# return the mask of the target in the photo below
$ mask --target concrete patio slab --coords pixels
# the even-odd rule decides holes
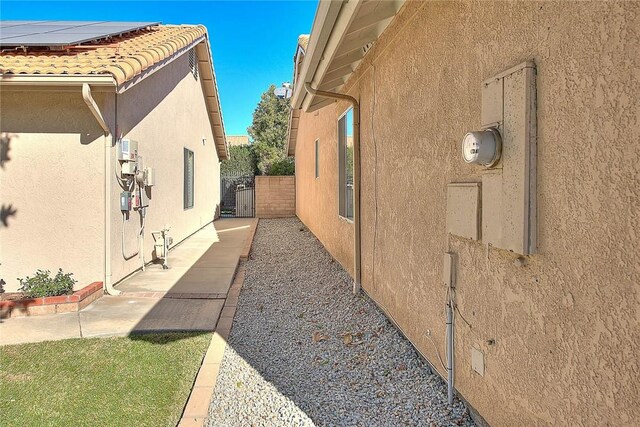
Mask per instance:
[[[116,288],[127,293],[150,292],[165,292],[173,294],[222,294],[227,292],[231,284],[242,249],[245,245],[254,220],[253,218],[226,218],[215,221],[212,225],[205,227],[171,250],[168,261],[169,269],[164,270],[161,265],[150,265],[143,271],[138,272],[117,285]],[[214,267],[218,270],[208,270]],[[200,270],[206,266],[207,270]]]
[[[193,268],[190,269],[167,293],[227,293],[231,285],[236,268],[235,264],[234,267]]]
[[[223,306],[223,300],[205,299],[173,299],[165,298],[161,299],[141,298],[111,297],[107,296],[79,313],[84,337],[122,335],[138,332],[165,331],[213,331]]]
[[[220,251],[209,250],[197,260],[193,267],[226,267],[232,264],[237,261],[238,257],[237,253],[234,251],[225,252],[221,254]]]
[[[145,271],[134,274],[117,285],[117,289],[125,292],[120,296],[104,296],[80,312],[40,316],[11,318],[0,322],[0,345],[14,344],[71,338],[126,335],[133,332],[168,331],[213,331],[223,308],[226,296],[232,283],[241,253],[256,222],[253,218],[221,219],[202,229],[170,251],[169,262],[172,268],[164,271],[160,265],[150,265]]]
[[[58,340],[72,338],[77,338],[81,336],[79,319],[77,311],[72,313],[56,314],[28,317],[19,317],[7,319],[0,322],[0,345],[28,343],[29,342],[38,342],[50,340]]]
[[[112,296],[105,296],[79,313],[78,312],[82,328],[82,333],[84,337],[108,336],[124,336],[130,333],[134,328],[153,308],[158,303],[159,299],[143,298],[131,298]]]

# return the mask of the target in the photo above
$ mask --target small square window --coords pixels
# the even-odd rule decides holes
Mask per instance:
[[[319,139],[316,139],[315,142],[315,178],[319,178],[320,174],[319,165]]]

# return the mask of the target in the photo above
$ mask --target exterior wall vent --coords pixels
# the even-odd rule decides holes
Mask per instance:
[[[191,71],[192,74],[197,81],[198,79],[198,61],[197,54],[194,47],[189,52],[189,67]]]

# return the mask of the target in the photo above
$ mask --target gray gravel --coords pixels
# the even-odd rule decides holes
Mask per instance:
[[[209,426],[303,426],[320,425],[353,426],[440,425],[473,425],[465,407],[459,400],[450,408],[446,400],[446,384],[430,370],[410,344],[367,297],[354,297],[351,293],[351,279],[338,263],[334,262],[316,238],[295,219],[260,220],[239,301],[232,330],[222,364],[210,409]]]

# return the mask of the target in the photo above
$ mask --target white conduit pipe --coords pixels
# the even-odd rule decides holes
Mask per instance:
[[[121,243],[122,255],[125,260],[129,260],[138,255],[140,251],[138,246],[138,250],[136,252],[129,254],[126,253],[125,246],[125,235],[126,217],[126,213],[122,211],[122,224]],[[138,242],[139,240],[140,231],[138,234],[138,240],[137,238]],[[142,227],[141,230],[142,232]]]
[[[313,95],[324,97],[349,101],[353,107],[353,124],[354,164],[354,262],[354,278],[353,291],[354,295],[359,295],[361,290],[361,228],[360,224],[361,220],[360,215],[360,123],[360,107],[357,99],[349,95],[318,90],[312,88],[310,83],[305,83],[304,87],[307,92]]]
[[[89,84],[85,83],[82,86],[82,96],[89,109],[103,130],[105,139],[104,148],[104,223],[104,270],[103,287],[106,293],[110,295],[119,295],[121,292],[113,288],[111,281],[111,260],[110,256],[111,238],[110,222],[111,200],[111,182],[110,178],[111,164],[111,158],[110,153],[112,145],[112,136],[109,128],[92,96]]]

